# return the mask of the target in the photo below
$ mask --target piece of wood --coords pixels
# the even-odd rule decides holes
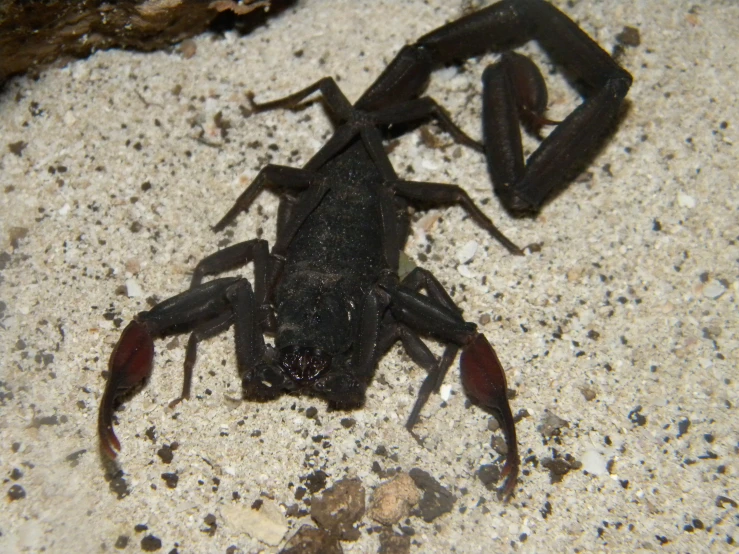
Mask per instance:
[[[231,0],[122,0],[112,4],[100,0],[66,1],[40,1],[0,0],[0,85],[11,76],[48,65],[58,60],[86,57],[95,51],[113,48],[128,48],[146,51],[152,51],[172,45],[203,32],[219,17],[243,18],[249,14],[250,20],[262,16],[270,8],[271,0],[243,0],[239,2]]]

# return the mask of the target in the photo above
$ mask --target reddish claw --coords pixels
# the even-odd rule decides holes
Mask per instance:
[[[147,328],[142,324],[134,320],[124,330],[111,355],[109,363],[109,376],[100,406],[98,418],[98,431],[102,450],[112,459],[116,458],[121,445],[113,430],[113,413],[116,399],[144,381],[151,373],[154,350],[153,340]]]
[[[492,411],[500,423],[505,435],[507,450],[506,460],[501,475],[505,479],[501,491],[503,497],[507,499],[512,493],[515,486],[519,470],[520,461],[517,449],[517,444],[514,419],[507,398],[507,387],[505,374],[495,352],[484,335],[480,333],[463,349],[460,360],[462,382],[466,392],[470,397],[482,406]]]

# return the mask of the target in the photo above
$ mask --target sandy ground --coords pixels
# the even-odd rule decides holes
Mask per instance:
[[[732,550],[739,539],[737,473],[739,325],[738,110],[739,4],[727,1],[555,1],[610,52],[625,25],[639,29],[640,45],[626,46],[619,60],[635,77],[621,125],[589,169],[533,219],[511,219],[492,194],[483,156],[457,145],[433,124],[400,139],[390,156],[399,173],[408,178],[461,184],[515,243],[541,246],[521,259],[510,256],[456,207],[419,214],[406,253],[439,276],[471,321],[479,322],[507,369],[514,413],[527,412],[517,426],[523,469],[513,500],[502,504],[477,476],[478,468],[500,459],[491,446],[490,416],[466,404],[456,370],[448,374],[442,397],[434,396],[420,419],[421,446],[402,427],[424,375],[397,346],[380,364],[364,410],[328,413],[322,401],[291,397],[261,405],[240,402],[231,330],[205,343],[199,353],[192,399],[172,409],[167,405],[180,391],[185,337],[159,341],[151,383],[119,412],[117,430],[124,446],[116,468],[104,463],[97,446],[96,418],[108,357],[125,323],[141,310],[186,288],[195,261],[231,242],[274,235],[276,196],[265,194],[237,224],[218,236],[209,230],[267,161],[301,167],[329,136],[331,126],[320,103],[296,113],[280,111],[246,117],[247,90],[266,100],[295,91],[324,75],[334,76],[350,99],[356,100],[403,44],[460,15],[474,1],[301,1],[249,35],[201,36],[185,49],[149,54],[105,51],[34,78],[14,78],[0,95],[0,220],[0,460],[4,492],[0,552],[132,552],[159,547],[167,552],[277,552],[300,526],[310,522],[300,489],[325,471],[328,486],[345,477],[359,477],[369,496],[391,470],[421,468],[456,497],[452,511],[428,523],[412,514],[393,528],[410,536],[412,552],[688,552]],[[480,134],[479,75],[493,56],[435,74],[429,91],[474,137]],[[525,50],[543,65],[550,87],[550,118],[559,120],[578,100],[534,45]],[[380,526],[365,515],[357,542],[341,542],[345,552],[377,552]],[[552,478],[550,458],[569,460],[574,467],[558,480]],[[545,422],[558,428],[547,438]]]

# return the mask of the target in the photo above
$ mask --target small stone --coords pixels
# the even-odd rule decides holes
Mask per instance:
[[[563,457],[558,456],[555,452],[554,458],[545,458],[540,461],[543,467],[549,470],[550,474],[550,481],[552,484],[561,482],[566,474],[573,469],[577,470],[582,467],[582,463],[579,461],[574,459],[571,455],[567,454]]]
[[[470,279],[475,277],[475,275],[469,268],[466,264],[461,264],[457,266],[457,269],[460,275],[466,278],[470,278]]]
[[[691,196],[681,191],[678,194],[677,200],[680,207],[689,208],[694,208],[697,203],[695,199]]]
[[[606,461],[600,453],[592,449],[590,449],[585,451],[580,460],[582,463],[582,469],[593,475],[600,476],[608,473]]]
[[[128,279],[126,282],[126,286],[127,296],[130,298],[140,298],[145,296],[145,295],[143,290],[134,279]]]
[[[191,39],[187,39],[182,41],[180,45],[180,51],[182,55],[185,59],[189,59],[195,56],[197,52],[197,45],[195,41]]]
[[[325,530],[316,528],[309,525],[303,525],[289,540],[280,554],[342,554],[343,552],[337,537]]]
[[[125,262],[125,270],[129,273],[134,274],[138,274],[141,270],[141,261],[136,257],[130,259]]]
[[[400,253],[398,275],[401,280],[417,267],[415,263],[408,255],[401,251]]]
[[[221,514],[226,526],[236,533],[244,533],[270,546],[276,546],[281,542],[288,530],[288,526],[282,513],[274,503],[269,501],[264,501],[258,511],[244,504],[230,504],[221,508]]]
[[[71,126],[75,124],[77,120],[77,119],[71,111],[67,111],[63,116],[63,121],[67,126]]]
[[[475,240],[470,240],[460,249],[458,253],[457,258],[460,264],[465,264],[470,262],[474,257],[478,249],[478,244]]]
[[[508,452],[508,446],[505,439],[502,437],[494,434],[491,438],[491,446],[498,454],[502,456],[506,456]]]
[[[583,396],[587,401],[591,401],[595,399],[597,395],[596,391],[593,387],[589,386],[584,386],[580,389]]]
[[[373,494],[368,512],[368,516],[375,521],[384,525],[393,525],[409,515],[411,508],[417,504],[421,497],[421,491],[416,487],[412,478],[406,473],[401,473],[393,479],[379,486]]]
[[[570,282],[575,282],[579,281],[582,276],[582,269],[580,268],[575,268],[568,270],[566,274],[567,280]]]
[[[380,547],[377,554],[408,554],[410,550],[411,537],[406,535],[401,534],[390,531],[383,531],[380,536]]]
[[[16,484],[11,486],[8,490],[8,496],[11,501],[19,500],[25,498],[26,494],[25,489],[20,485]]]
[[[164,463],[168,464],[172,462],[174,456],[173,449],[170,445],[165,445],[157,451],[157,454]]]
[[[304,483],[307,490],[314,494],[325,488],[328,476],[326,473],[321,470],[316,470],[316,471],[308,475],[301,479]]]
[[[161,477],[165,482],[168,488],[172,489],[176,488],[178,483],[179,477],[176,473],[161,473]]]
[[[569,422],[561,418],[550,412],[547,412],[541,424],[538,428],[539,432],[545,437],[559,436],[561,432],[561,429],[569,427]]]
[[[157,537],[153,535],[148,535],[141,539],[141,549],[146,552],[152,552],[161,549],[162,545],[162,541]]]
[[[496,484],[500,479],[501,473],[499,467],[493,464],[484,464],[479,467],[476,474],[477,476],[485,486],[486,490],[495,490]]]
[[[624,26],[622,31],[616,35],[616,39],[618,43],[625,46],[636,47],[640,45],[641,41],[639,29],[634,27],[628,26]]]
[[[365,490],[359,479],[342,479],[326,490],[321,497],[313,498],[311,504],[311,516],[321,527],[334,534],[340,536],[351,533],[353,524],[365,514]]]
[[[707,283],[703,289],[703,295],[708,298],[716,299],[723,295],[726,290],[724,286],[720,282],[716,281],[712,281]]]

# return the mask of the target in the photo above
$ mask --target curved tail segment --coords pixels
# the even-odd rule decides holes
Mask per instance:
[[[134,320],[126,327],[112,353],[109,363],[109,376],[101,402],[98,418],[98,431],[102,450],[110,459],[115,459],[121,448],[120,443],[113,430],[113,416],[116,400],[121,396],[146,380],[151,373],[154,354],[154,347],[153,338],[146,326],[139,322]]]
[[[463,349],[460,359],[460,363],[462,382],[467,395],[482,407],[493,413],[504,431],[507,449],[506,459],[501,475],[504,479],[503,485],[500,490],[503,497],[507,499],[512,493],[515,487],[520,465],[520,459],[518,453],[514,419],[507,398],[507,385],[504,371],[498,357],[483,333],[478,333]]]

